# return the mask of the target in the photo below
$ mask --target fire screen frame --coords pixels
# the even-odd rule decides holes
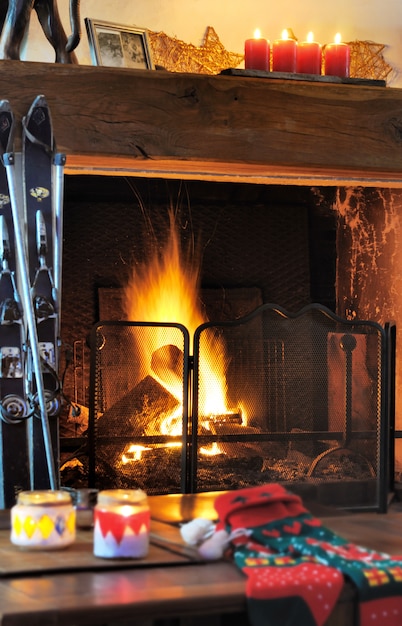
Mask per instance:
[[[166,324],[162,323],[101,321],[92,330],[90,407],[88,435],[89,447],[89,486],[96,486],[96,472],[97,438],[96,416],[99,411],[97,404],[97,380],[100,355],[99,338],[102,328],[171,328],[178,328],[183,335],[183,409],[180,489],[181,493],[194,493],[198,491],[216,491],[216,485],[200,487],[198,451],[200,446],[208,443],[241,444],[250,445],[263,442],[310,442],[325,439],[337,440],[333,449],[337,451],[344,445],[347,451],[350,436],[353,432],[350,416],[351,389],[345,389],[345,425],[342,431],[332,432],[315,430],[295,432],[282,432],[280,422],[269,432],[254,434],[231,434],[227,432],[210,434],[200,433],[199,394],[200,378],[202,374],[200,366],[200,353],[203,339],[209,331],[216,333],[235,332],[250,323],[254,325],[260,316],[271,315],[284,322],[297,323],[311,316],[318,316],[332,333],[337,331],[351,335],[364,335],[364,328],[369,329],[378,341],[378,406],[375,429],[368,437],[374,439],[376,452],[373,478],[375,495],[368,504],[339,504],[340,508],[386,512],[391,472],[390,462],[392,458],[390,432],[393,425],[393,416],[395,334],[393,325],[388,323],[383,327],[375,322],[364,320],[346,320],[338,316],[324,306],[316,303],[306,306],[294,315],[276,304],[268,303],[260,306],[247,316],[232,321],[208,322],[196,328],[193,339],[193,355],[190,354],[190,337],[187,329],[180,324]],[[349,352],[345,348],[345,367],[352,368],[352,361],[348,357]],[[144,441],[157,443],[161,438],[148,436]],[[357,433],[357,438],[364,439],[364,433]],[[346,386],[350,385],[345,373]],[[319,462],[319,454],[314,462]],[[222,489],[228,488],[222,483]],[[292,483],[287,485],[292,490]]]
[[[310,315],[317,315],[329,322],[329,330],[337,331],[365,336],[364,328],[372,329],[373,333],[377,334],[379,343],[378,365],[379,371],[378,389],[377,448],[377,461],[374,469],[376,480],[376,499],[370,504],[353,504],[349,502],[340,508],[386,512],[388,503],[388,493],[393,472],[391,465],[393,458],[391,447],[391,430],[394,426],[395,333],[395,324],[387,323],[382,327],[378,322],[363,320],[347,320],[335,314],[325,306],[315,303],[306,306],[296,313],[291,313],[275,303],[268,303],[260,306],[248,315],[234,321],[207,322],[196,329],[194,336],[194,366],[192,427],[193,441],[191,459],[191,477],[190,486],[191,492],[197,492],[199,477],[197,448],[211,438],[198,436],[199,424],[198,403],[199,356],[202,351],[200,344],[203,333],[211,329],[219,334],[228,329],[242,326],[269,312],[285,321],[297,321]],[[345,427],[339,432],[321,432],[317,431],[305,432],[271,432],[257,435],[249,434],[241,435],[221,434],[212,438],[216,442],[229,442],[282,441],[286,438],[290,442],[326,439],[337,439],[340,443],[339,449],[347,448],[353,429],[351,421],[351,385],[346,372],[345,407]],[[302,483],[293,485],[290,481],[287,486],[296,491],[300,489],[300,495],[306,494],[306,498],[314,500],[315,496]],[[351,356],[354,346],[350,351],[346,349],[345,369],[352,375],[352,365]],[[327,452],[317,456],[310,468],[312,473],[316,465]],[[355,433],[356,438],[364,439],[364,433]],[[337,449],[337,445],[328,450],[329,454]]]
[[[97,464],[99,453],[99,445],[103,441],[99,435],[98,416],[102,409],[102,383],[100,379],[102,372],[102,367],[111,368],[108,363],[103,363],[102,354],[105,347],[103,329],[115,329],[122,332],[128,329],[136,330],[140,329],[159,330],[173,329],[178,331],[182,338],[183,365],[182,380],[182,395],[183,399],[182,412],[182,437],[168,437],[172,442],[178,439],[181,443],[181,458],[179,470],[180,476],[179,488],[182,493],[188,492],[189,438],[189,409],[188,405],[189,399],[188,387],[189,371],[189,352],[190,338],[188,330],[182,324],[170,323],[161,323],[114,321],[101,321],[94,326],[91,332],[90,395],[88,426],[88,487],[98,487],[97,478],[98,471]],[[166,442],[167,436],[144,436],[136,437],[126,436],[117,437],[122,445],[137,441],[144,443],[162,444]],[[115,367],[114,358],[110,366]],[[127,345],[125,345],[123,352],[126,352]],[[117,440],[114,436],[113,441]]]

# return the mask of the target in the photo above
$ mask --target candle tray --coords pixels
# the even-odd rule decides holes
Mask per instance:
[[[220,74],[225,75],[246,77],[255,78],[264,78],[284,80],[292,80],[313,82],[322,83],[340,84],[365,85],[380,87],[386,87],[386,81],[381,79],[351,78],[332,76],[307,74],[284,72],[271,72],[260,70],[253,70],[249,69],[245,70],[241,69],[227,68],[229,69],[222,70]]]

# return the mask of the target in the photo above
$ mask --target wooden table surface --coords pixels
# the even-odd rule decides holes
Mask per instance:
[[[116,624],[130,621],[136,624],[149,620],[206,615],[210,616],[245,612],[245,577],[231,562],[222,561],[210,563],[203,562],[194,549],[183,544],[177,522],[202,517],[215,518],[213,503],[217,494],[199,494],[194,495],[155,496],[150,499],[153,520],[151,530],[151,550],[146,560],[112,561],[94,558],[92,554],[92,531],[78,531],[76,544],[64,550],[49,552],[28,552],[11,545],[7,528],[0,530],[0,626],[55,626],[60,625],[73,626]],[[394,554],[402,554],[402,512],[391,512],[384,515],[373,513],[343,515],[338,514],[320,517],[326,525],[350,540],[365,546]],[[326,626],[354,626],[353,592],[346,587],[341,600]]]

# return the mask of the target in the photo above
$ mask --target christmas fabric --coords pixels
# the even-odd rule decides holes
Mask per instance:
[[[323,626],[330,615],[339,597],[346,578],[356,586],[359,607],[358,626],[402,626],[402,557],[394,557],[352,544],[325,527],[318,518],[314,517],[305,509],[299,496],[293,494],[277,483],[267,485],[227,492],[217,497],[214,505],[220,519],[214,532],[225,531],[233,537],[231,541],[234,561],[247,577],[246,590],[250,622],[254,626]]]

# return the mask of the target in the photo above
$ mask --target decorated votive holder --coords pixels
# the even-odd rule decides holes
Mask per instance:
[[[71,497],[68,492],[53,490],[38,490],[36,491],[23,491],[18,494],[16,503],[11,509],[11,543],[21,547],[31,549],[53,549],[64,548],[74,542],[76,530],[75,523],[76,516]]]
[[[97,503],[94,510],[94,555],[103,558],[142,558],[147,556],[149,548],[150,512],[146,493],[141,490],[112,489],[99,492]]]

